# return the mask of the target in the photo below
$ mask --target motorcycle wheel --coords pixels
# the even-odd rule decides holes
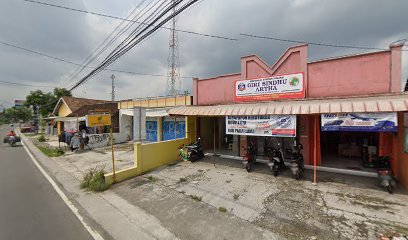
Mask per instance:
[[[251,167],[251,163],[247,163],[249,164],[246,164],[245,169],[248,171],[246,172],[250,172],[252,170]]]
[[[393,194],[393,188],[391,184],[386,187],[388,192],[391,194]]]

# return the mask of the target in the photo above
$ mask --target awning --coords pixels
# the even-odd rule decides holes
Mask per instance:
[[[161,108],[159,109],[146,109],[146,117],[164,117],[169,116],[169,115],[166,110],[166,109]],[[122,115],[133,116],[133,109],[121,109],[120,112]]]
[[[77,117],[79,118],[75,117],[57,117],[53,120],[62,122],[69,121],[84,121],[86,120],[84,116],[82,117]]]
[[[276,101],[263,102],[240,104],[205,106],[199,106],[179,107],[168,110],[169,115],[188,116],[240,116],[263,115],[273,115],[294,114],[298,115],[305,114],[336,113],[384,112],[391,112],[408,111],[408,94],[404,93],[398,93],[394,94],[370,95],[367,96],[335,98],[328,98]]]

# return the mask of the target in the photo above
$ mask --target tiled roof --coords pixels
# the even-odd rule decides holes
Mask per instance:
[[[82,106],[87,105],[102,103],[105,103],[109,101],[103,100],[90,99],[82,98],[78,98],[74,97],[64,96],[65,97],[61,97],[71,110],[73,112],[74,112],[81,108]]]
[[[117,114],[118,114],[119,111],[117,102],[107,102],[103,103],[99,103],[95,104],[85,105],[81,107],[67,116],[68,117],[77,117],[75,116],[81,117],[86,115],[89,114],[90,111],[111,111],[111,113],[113,116]]]

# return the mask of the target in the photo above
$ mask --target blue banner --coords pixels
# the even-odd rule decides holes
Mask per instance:
[[[153,142],[157,142],[157,121],[146,121],[146,141]]]
[[[181,138],[185,138],[186,133],[185,126],[185,121],[181,121],[177,120],[176,122],[174,121],[163,121],[163,125],[162,136],[163,141],[177,139]]]
[[[371,132],[398,132],[397,115],[394,111],[394,113],[361,113],[339,114],[321,114],[321,131],[348,131]]]

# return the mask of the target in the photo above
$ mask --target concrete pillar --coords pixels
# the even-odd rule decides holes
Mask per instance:
[[[162,128],[163,118],[161,117],[157,117],[157,142],[161,142],[162,140]]]

